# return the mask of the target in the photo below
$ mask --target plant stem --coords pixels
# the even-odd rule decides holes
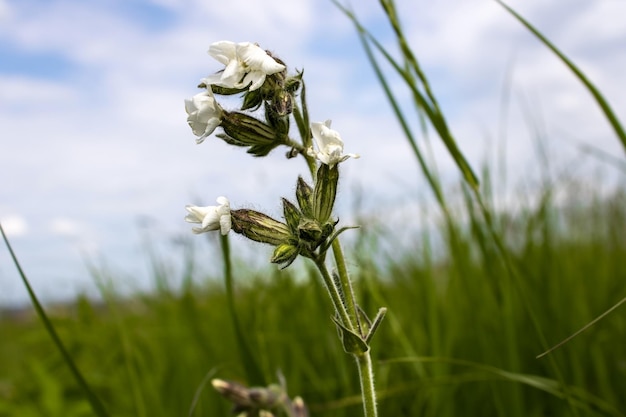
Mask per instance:
[[[347,270],[343,253],[339,239],[335,238],[332,243],[332,247],[338,274],[340,278],[345,305],[354,325],[359,329],[352,329],[354,330],[358,330],[358,334],[362,335],[360,323],[356,307],[355,297],[349,276]]]
[[[353,325],[349,314],[346,308],[342,289],[336,285],[335,281],[330,274],[323,258],[324,257],[314,257],[313,259],[323,279],[325,285],[329,293],[333,306],[343,325],[347,328],[352,330],[354,326]]]
[[[371,359],[370,352],[369,350],[361,355],[354,355],[358,366],[361,385],[361,390],[365,417],[376,417],[377,415],[376,394],[374,380],[374,376]]]
[[[336,265],[339,278],[339,282],[332,278],[325,264],[323,257],[315,258],[314,260],[323,278],[338,315],[339,315],[344,326],[352,332],[363,337],[362,331],[359,324],[358,315],[354,294],[349,278],[342,249],[339,240],[335,239],[332,244]],[[356,360],[359,373],[364,414],[365,417],[377,417],[376,396],[373,368],[369,349],[362,354],[352,354]]]

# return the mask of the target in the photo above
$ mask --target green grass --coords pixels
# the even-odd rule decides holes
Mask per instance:
[[[516,266],[522,271],[524,297],[517,292],[477,216],[454,225],[458,232],[455,242],[446,241],[442,252],[429,247],[441,230],[422,235],[394,256],[373,264],[374,252],[386,238],[365,234],[357,244],[354,276],[362,306],[371,313],[384,304],[390,310],[373,343],[381,415],[434,416],[489,415],[625,415],[626,354],[623,348],[626,320],[621,308],[551,354],[568,388],[570,407],[547,358],[534,358],[544,350],[528,312],[532,310],[550,345],[567,337],[624,297],[626,238],[620,231],[626,226],[626,196],[623,192],[604,199],[578,190],[561,209],[548,197],[539,205],[501,214],[496,218]],[[78,367],[112,416],[166,416],[187,414],[206,374],[246,381],[224,293],[218,278],[205,277],[195,286],[186,278],[183,288],[169,289],[163,285],[158,293],[119,300],[108,286],[104,307],[82,298],[64,311],[49,311],[54,325]],[[236,303],[243,329],[268,381],[276,380],[278,370],[285,374],[290,395],[303,395],[314,415],[351,416],[361,412],[357,375],[337,341],[329,315],[332,309],[313,270],[305,277],[271,268],[257,273],[235,263]],[[92,416],[89,406],[36,316],[24,321],[0,321],[0,416]],[[200,395],[192,416],[229,415],[229,405],[208,387]]]
[[[541,188],[526,194],[539,196],[536,202],[518,201],[516,205],[498,209],[493,200],[489,168],[478,177],[458,146],[420,64],[407,43],[392,0],[380,0],[397,42],[400,59],[384,49],[347,9],[343,9],[355,25],[367,55],[408,141],[435,202],[437,211],[416,210],[407,217],[417,234],[400,245],[383,219],[367,219],[347,253],[359,304],[371,316],[383,305],[389,310],[372,347],[381,416],[626,416],[626,366],[624,301],[626,297],[626,192],[622,186],[609,195],[576,183],[572,177],[557,183],[545,177]],[[313,415],[350,416],[362,414],[357,372],[342,348],[330,316],[332,307],[314,268],[252,270],[241,259],[226,268],[226,289],[220,276],[198,276],[193,250],[187,251],[179,288],[169,287],[170,260],[151,254],[156,292],[122,298],[115,293],[119,281],[102,270],[94,269],[105,302],[100,305],[86,299],[47,312],[23,320],[0,319],[0,416],[170,416],[175,415],[208,416],[229,415],[229,406],[206,382],[213,376],[225,379],[277,381],[279,372],[286,378],[289,396],[302,395]],[[462,182],[456,189],[443,189],[431,159],[405,115],[416,110],[424,132],[433,129],[457,165]],[[565,64],[597,102],[620,141],[624,144],[624,130],[601,94],[576,66],[522,17],[502,5]],[[414,109],[403,109],[388,86],[390,74],[399,77],[411,93]],[[575,333],[576,337],[541,358],[536,357]]]

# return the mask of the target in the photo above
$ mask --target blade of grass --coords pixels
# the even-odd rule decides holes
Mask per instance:
[[[420,101],[431,104],[428,107],[433,116],[429,117],[453,159],[461,171],[466,182],[473,188],[478,188],[478,179],[470,165],[463,154],[458,147],[456,142],[449,129],[445,118],[433,93],[427,78],[412,50],[409,46],[404,35],[393,0],[380,0],[380,3],[384,10],[396,36],[397,41],[402,55],[407,66],[405,81],[410,85],[414,83],[415,78],[410,75],[410,70],[412,70],[419,80],[425,91],[425,96],[419,93],[419,90],[411,86],[414,95],[420,94]],[[391,63],[389,55],[379,42],[375,42],[377,49],[384,54],[388,61]],[[372,36],[368,34],[372,41],[375,41]],[[397,71],[399,69],[394,65]]]
[[[520,274],[494,223],[491,211],[485,203],[478,186],[478,180],[458,148],[449,130],[444,116],[439,107],[426,78],[408,44],[398,20],[393,0],[380,0],[395,33],[405,63],[404,67],[397,63],[381,44],[360,24],[354,14],[333,0],[333,1],[354,24],[370,61],[378,77],[407,136],[408,141],[413,145],[414,140],[402,113],[370,48],[370,43],[380,52],[403,80],[412,93],[416,107],[424,112],[442,140],[459,168],[479,207],[490,235],[505,264],[509,284],[504,284],[507,297],[504,304],[512,309],[513,291],[519,293],[539,338],[542,346],[548,347],[545,337],[538,323],[537,317],[529,306]],[[450,234],[451,247],[455,246],[455,235],[452,221],[439,189],[434,187],[438,182],[427,177],[446,218]],[[511,332],[509,342],[510,364],[516,369],[520,362],[513,349],[516,345],[516,335]],[[565,396],[569,400],[567,389],[557,365],[554,361],[549,361],[562,386]],[[417,84],[418,79],[426,93],[422,94]],[[572,412],[575,416],[578,412],[572,407]],[[518,403],[522,399],[516,397]],[[422,161],[418,159],[421,166]]]
[[[566,391],[559,381],[540,376],[507,371],[497,367],[460,359],[440,357],[416,357],[414,358],[398,358],[382,361],[381,364],[390,364],[420,362],[423,363],[446,363],[472,369],[481,372],[493,375],[501,380],[510,381],[528,386],[550,394],[558,398],[563,398],[572,397],[573,404],[578,408],[590,411],[599,409],[610,415],[619,416],[624,416],[623,413],[612,405],[592,394],[582,389],[569,386]],[[472,378],[473,381],[479,381],[482,379]],[[468,380],[461,379],[462,383]]]
[[[1,224],[0,225],[0,232],[11,257],[26,288],[37,314],[42,321],[47,332],[69,368],[78,385],[90,404],[95,415],[99,417],[108,417],[109,415],[101,401],[92,390],[75,363],[56,331],[30,284],[17,258]]]
[[[333,0],[334,4],[352,21],[356,28],[369,60],[386,93],[399,120],[401,113],[389,88],[385,78],[369,46],[370,42],[384,57],[405,82],[413,95],[417,107],[423,111],[439,135],[451,156],[460,170],[466,182],[473,188],[477,188],[479,181],[470,165],[458,147],[449,129],[445,118],[431,90],[428,82],[422,70],[407,44],[402,33],[391,2],[384,2],[383,6],[393,27],[405,61],[409,66],[408,68],[401,66],[387,51],[370,32],[359,23],[355,15],[337,1]],[[425,90],[425,94],[421,92],[416,82],[416,76]],[[415,153],[415,140],[412,139],[411,144]],[[408,128],[402,123],[403,130],[407,132]]]
[[[552,43],[537,29],[505,3],[500,0],[495,0],[530,31],[564,63],[584,85],[594,98],[612,127],[626,151],[626,132],[607,101],[596,87],[572,61],[568,58]]]
[[[235,306],[233,283],[232,268],[228,236],[220,236],[220,241],[222,250],[222,254],[224,262],[224,276],[229,313],[231,318],[240,353],[241,361],[248,378],[248,383],[251,385],[265,386],[266,384],[261,368],[253,356],[250,346],[244,335]]]
[[[626,296],[607,310],[577,331],[576,332],[560,342],[546,351],[536,356],[537,359],[541,358],[562,346],[598,322],[616,309],[626,302]]]

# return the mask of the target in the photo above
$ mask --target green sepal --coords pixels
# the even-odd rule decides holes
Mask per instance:
[[[231,210],[232,230],[236,233],[241,234],[252,240],[262,243],[266,243],[275,246],[289,242],[292,237],[289,227],[285,224],[274,219],[262,213],[253,210],[245,209]]]
[[[287,95],[288,99],[287,101],[276,101],[268,102],[265,107],[265,115],[267,123],[274,128],[278,137],[285,138],[288,136],[290,125],[290,120],[289,115],[292,111],[291,101],[291,96]]]
[[[297,235],[302,216],[298,208],[292,203],[288,200],[282,197],[283,209],[283,214],[287,224],[289,227],[293,235]]]
[[[317,221],[303,217],[300,221],[297,228],[298,237],[309,244],[313,248],[318,247],[323,238],[323,232],[320,226]]]
[[[244,99],[242,105],[241,110],[248,110],[253,109],[253,111],[258,109],[263,103],[263,97],[259,89],[253,91],[249,91],[244,95]]]
[[[270,107],[276,116],[281,117],[289,116],[293,111],[293,95],[283,89],[278,89],[273,95]]]
[[[300,175],[298,178],[296,189],[296,197],[301,211],[304,216],[310,218],[314,218],[313,197],[313,188],[305,182]]]
[[[224,141],[228,144],[231,145],[235,146],[244,147],[249,146],[249,144],[244,143],[224,133],[220,133],[215,135],[215,136]]]
[[[256,157],[263,157],[267,155],[274,149],[278,146],[278,142],[274,144],[262,145],[257,145],[251,146],[247,153],[251,154]]]
[[[288,92],[293,94],[294,93],[299,89],[302,82],[303,74],[303,70],[297,72],[295,76],[289,77],[285,80],[284,86],[284,90]]]
[[[221,126],[226,134],[243,144],[250,145],[274,145],[276,141],[276,132],[274,128],[264,122],[244,113],[234,112],[228,112],[224,111],[223,118]]]
[[[223,95],[232,95],[236,94],[241,93],[247,90],[247,88],[240,88],[242,89],[235,88],[231,88],[223,87],[215,85],[210,85],[211,90],[214,94]],[[202,83],[197,87],[202,88],[207,88],[207,84]]]
[[[270,261],[271,263],[275,263],[281,265],[281,269],[286,268],[293,263],[299,254],[299,250],[297,246],[289,243],[284,243],[277,246],[274,251],[273,255]]]

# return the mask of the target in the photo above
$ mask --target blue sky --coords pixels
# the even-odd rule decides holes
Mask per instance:
[[[382,213],[405,208],[428,194],[350,23],[329,0],[264,1],[232,0],[225,2],[161,0],[100,0],[86,1],[0,0],[0,219],[37,291],[48,299],[63,298],[94,287],[84,260],[110,265],[121,276],[132,276],[140,282],[145,271],[145,233],[158,242],[189,233],[189,225],[183,221],[185,204],[209,205],[220,195],[227,195],[234,207],[252,207],[280,216],[279,197],[290,197],[302,164],[283,162],[282,151],[258,161],[212,137],[198,146],[186,123],[183,100],[195,94],[199,79],[221,68],[206,54],[209,44],[217,40],[254,41],[284,59],[291,70],[304,68],[312,120],[331,119],[346,143],[346,151],[360,153],[362,159],[346,162],[341,186],[345,209],[354,199],[349,190],[361,189],[365,207]],[[442,0],[437,2],[397,1],[412,44],[438,96],[461,147],[476,168],[490,156],[506,132],[506,161],[512,185],[537,176],[534,135],[540,132],[557,168],[578,159],[577,143],[587,143],[622,159],[623,152],[591,98],[559,61],[492,0]],[[622,120],[626,120],[626,24],[626,2],[619,0],[516,0],[509,3],[538,27],[591,77],[608,99]],[[0,305],[25,300],[25,293],[4,249],[0,251]],[[376,0],[353,2],[356,14],[392,48],[390,35]],[[437,142],[432,147],[443,177],[455,182],[457,173]],[[505,119],[500,102],[507,77],[511,100]],[[575,173],[584,174],[595,167],[588,162]],[[234,243],[244,251],[250,244],[237,238]],[[208,264],[219,262],[208,253]]]

